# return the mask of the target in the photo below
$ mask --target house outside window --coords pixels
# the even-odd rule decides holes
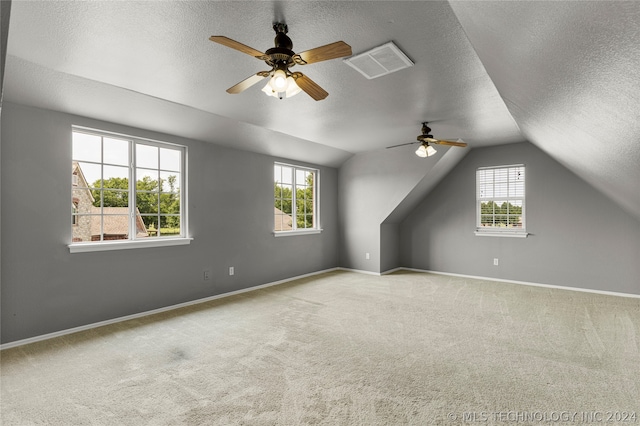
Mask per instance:
[[[186,213],[184,208],[185,166],[186,147],[81,128],[74,128],[72,134],[72,245],[118,241],[126,242],[168,238],[186,238]]]
[[[515,165],[478,168],[476,174],[476,202],[477,216],[476,235],[526,236],[525,217],[525,165]]]
[[[319,170],[280,163],[274,163],[274,232],[275,236],[320,232],[318,212],[318,188]]]

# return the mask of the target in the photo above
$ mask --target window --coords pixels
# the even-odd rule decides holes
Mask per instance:
[[[87,243],[102,243],[110,241],[143,242],[153,240],[186,239],[185,190],[185,165],[186,147],[74,127],[72,134],[72,246],[80,246]],[[149,245],[168,245],[164,244],[144,244]]]
[[[525,227],[525,165],[520,165],[506,166],[481,168],[477,169],[476,177],[477,191],[477,222],[476,235],[526,236]]]
[[[318,170],[278,163],[274,164],[274,231],[276,235],[319,232],[318,207]]]

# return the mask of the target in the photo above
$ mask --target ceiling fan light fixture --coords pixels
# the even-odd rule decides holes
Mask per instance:
[[[270,84],[274,92],[286,92],[289,82],[286,73],[283,69],[277,69],[273,74],[272,78],[270,80]]]
[[[425,143],[421,144],[420,146],[415,152],[416,155],[422,158],[424,158],[435,155],[437,151],[432,146],[425,142]]]
[[[262,90],[267,96],[275,97],[281,99],[286,98],[290,98],[296,95],[302,91],[302,90],[296,83],[294,78],[288,75],[287,79],[287,85],[286,90],[282,91],[278,91],[274,90],[270,80]]]

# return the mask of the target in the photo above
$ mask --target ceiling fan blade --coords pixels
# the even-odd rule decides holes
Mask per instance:
[[[264,53],[224,36],[211,36],[209,39],[212,41],[234,49],[247,54],[254,57],[263,57]]]
[[[291,75],[295,80],[297,85],[305,92],[315,100],[317,101],[325,99],[329,94],[317,84],[300,72],[296,72]]]
[[[351,46],[342,41],[338,41],[333,43],[305,51],[301,53],[294,55],[294,60],[297,64],[304,65],[318,62],[352,55]]]
[[[227,92],[231,94],[236,94],[241,92],[256,84],[262,80],[270,74],[266,71],[262,71],[251,76],[246,79],[227,89]]]
[[[416,144],[421,142],[408,142],[410,143],[406,143],[390,146],[385,148],[387,149],[399,147],[403,146]]]
[[[465,147],[468,145],[460,139],[456,140],[458,141],[440,140],[428,138],[427,138],[428,141],[435,144],[445,145],[461,147]]]

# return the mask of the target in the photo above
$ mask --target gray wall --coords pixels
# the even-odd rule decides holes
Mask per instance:
[[[380,226],[380,272],[384,273],[400,266],[400,227],[398,223],[382,223]]]
[[[282,159],[225,148],[209,144],[40,109],[5,103],[2,109],[2,168],[2,240],[1,301],[2,343],[9,342],[236,290],[338,266],[337,187],[337,169],[321,167],[321,218],[324,230],[321,234],[278,238],[273,237],[273,161]],[[80,125],[188,145],[188,184],[190,235],[195,239],[189,246],[183,246],[70,254],[67,245],[70,241],[70,201],[71,124]],[[202,278],[204,268],[212,268],[212,280],[205,282]],[[228,276],[228,266],[235,266],[235,276]]]
[[[339,210],[340,232],[340,263],[343,267],[379,273],[387,270],[389,265],[397,265],[397,260],[392,251],[382,250],[382,244],[394,245],[393,227],[384,227],[385,231],[381,236],[381,225],[434,166],[443,158],[447,148],[443,147],[438,156],[422,159],[413,154],[417,147],[413,145],[391,149],[366,152],[355,155],[345,162],[339,169]],[[370,260],[365,259],[365,253],[370,253]]]
[[[618,292],[640,294],[640,222],[624,211],[616,204],[533,145],[525,143],[473,149],[401,224],[400,235],[401,264],[406,267],[461,274]],[[526,239],[475,236],[475,172],[477,167],[515,164],[523,162],[526,166],[526,210],[527,230],[532,234]],[[499,258],[499,266],[493,266],[493,258]]]

